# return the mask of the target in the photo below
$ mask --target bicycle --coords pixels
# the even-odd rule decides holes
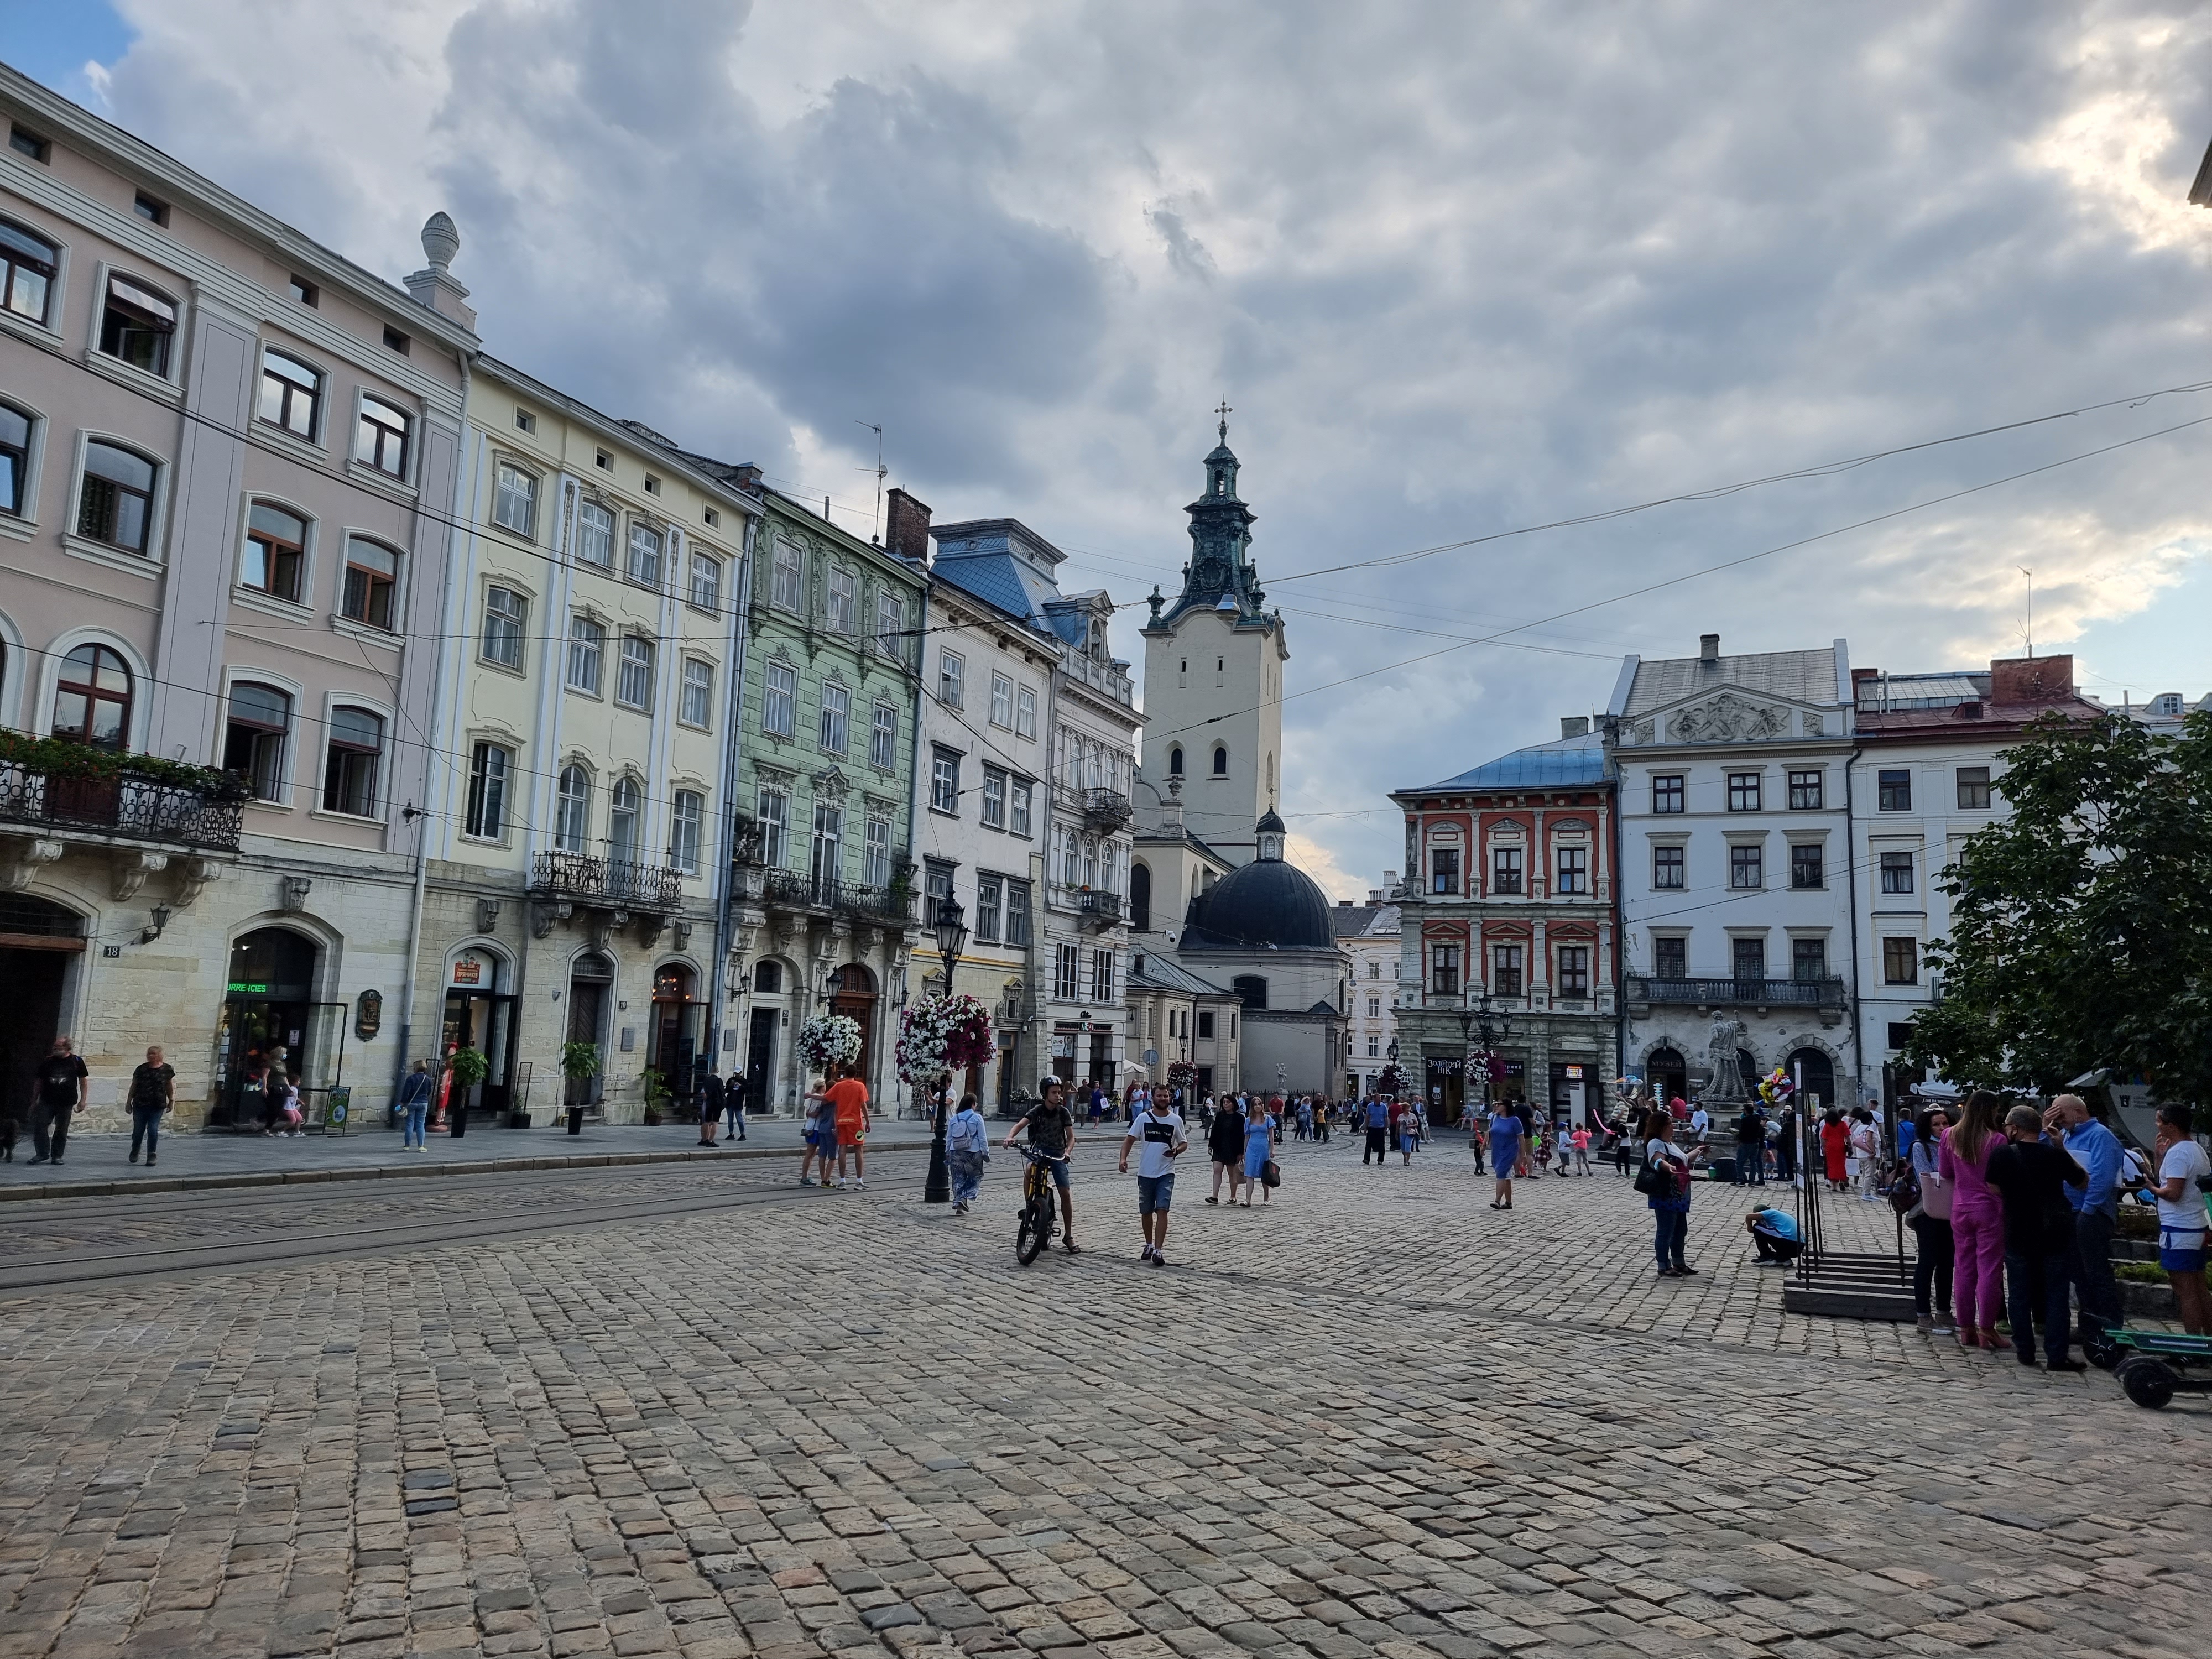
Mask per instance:
[[[1026,1146],[1016,1148],[1029,1164],[1024,1177],[1024,1199],[1018,1222],[1017,1257],[1020,1265],[1028,1266],[1046,1249],[1055,1228],[1057,1217],[1054,1182],[1051,1165],[1065,1162]]]

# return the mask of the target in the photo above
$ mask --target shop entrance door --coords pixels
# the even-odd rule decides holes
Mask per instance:
[[[1458,1124],[1467,1106],[1466,1080],[1462,1065],[1455,1061],[1431,1060],[1428,1063],[1428,1091],[1427,1104],[1432,1125],[1442,1127]]]
[[[459,1048],[473,1048],[484,1055],[489,1067],[483,1082],[467,1091],[466,1109],[474,1113],[505,1115],[512,1107],[515,998],[512,994],[449,990],[446,1000],[440,1053],[448,1055]]]
[[[780,1011],[773,1008],[757,1008],[751,1011],[744,1083],[745,1109],[749,1114],[764,1114],[770,1109],[775,1066],[776,1036],[781,1018]]]
[[[564,1105],[592,1107],[599,1102],[606,1053],[606,1016],[614,966],[606,957],[594,953],[578,957],[571,969],[567,1042],[594,1044],[599,1049],[602,1065],[600,1075],[565,1079]]]
[[[0,1099],[19,1115],[31,1098],[34,1066],[49,1053],[60,1030],[61,1009],[70,968],[86,951],[82,919],[56,904],[27,896],[0,896]]]
[[[872,974],[862,964],[848,963],[837,969],[835,989],[830,999],[830,1012],[854,1018],[861,1030],[860,1074],[863,1079],[874,1076],[873,1053],[875,1015],[878,1000]]]
[[[218,1018],[216,1095],[209,1125],[248,1133],[284,1127],[280,1109],[289,1072],[297,1071],[301,1079],[303,1113],[309,1122],[319,1122],[342,1066],[345,1025],[343,1005],[313,1000],[319,949],[313,939],[288,927],[262,928],[241,936],[230,950],[226,997]]]

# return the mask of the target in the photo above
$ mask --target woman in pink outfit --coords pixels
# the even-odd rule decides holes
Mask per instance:
[[[1968,1098],[1960,1122],[1946,1133],[1938,1159],[1938,1175],[1952,1189],[1952,1228],[1954,1249],[1954,1297],[1960,1343],[1995,1351],[2013,1346],[1994,1326],[2004,1307],[2002,1200],[1985,1178],[1990,1155],[2006,1142],[2001,1125],[2003,1106],[2000,1096],[1978,1090]]]

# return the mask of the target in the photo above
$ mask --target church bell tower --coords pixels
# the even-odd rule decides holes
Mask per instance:
[[[1152,791],[1164,798],[1170,779],[1180,778],[1183,823],[1190,832],[1240,866],[1257,854],[1254,824],[1279,808],[1281,786],[1281,701],[1287,641],[1282,618],[1264,610],[1264,595],[1249,555],[1253,514],[1238,495],[1239,461],[1226,442],[1226,404],[1219,410],[1218,444],[1205,459],[1204,493],[1187,507],[1191,550],[1181,592],[1171,601],[1155,588],[1146,628],[1145,726],[1139,811],[1148,818],[1159,809]]]

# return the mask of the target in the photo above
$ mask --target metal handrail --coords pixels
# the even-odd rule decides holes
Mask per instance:
[[[535,855],[531,873],[530,890],[533,894],[551,895],[590,904],[656,910],[673,910],[681,907],[684,872],[673,866],[610,859],[580,854],[545,852]]]
[[[0,821],[64,830],[94,830],[143,840],[235,851],[241,834],[243,801],[204,787],[167,782],[125,771],[115,778],[58,776],[14,762],[0,763]]]
[[[1646,975],[1628,975],[1626,980],[1626,994],[1632,1000],[1658,1003],[1703,1006],[1841,1006],[1844,1001],[1844,983],[1840,978],[1796,979],[1742,978],[1665,978]]]

